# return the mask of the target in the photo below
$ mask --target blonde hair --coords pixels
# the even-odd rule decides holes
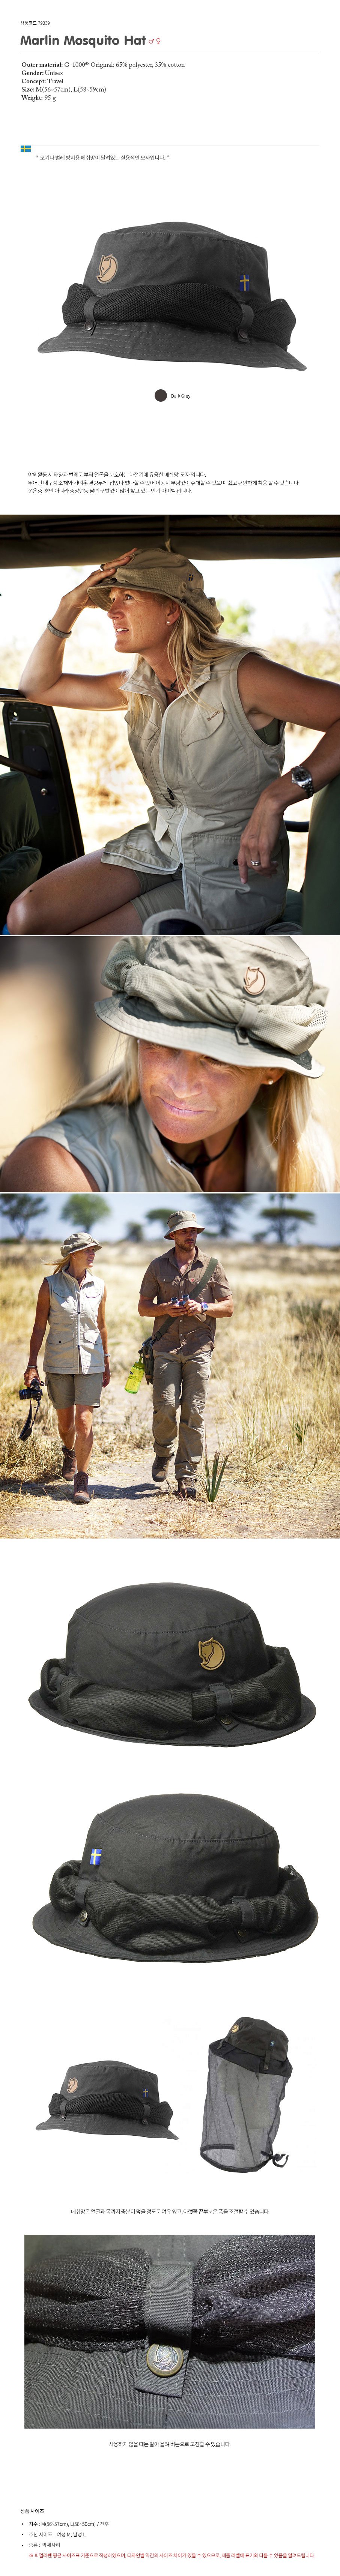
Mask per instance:
[[[270,1141],[277,1155],[277,1187],[279,1191],[326,1191],[330,1185],[325,1170],[322,1150],[323,1132],[313,1114],[310,1082],[307,1076],[290,1071],[281,1075],[272,1092],[262,1085],[262,1098]],[[137,1037],[127,1039],[124,1057],[116,1073],[86,1087],[72,1106],[103,1104],[131,1108],[140,1096]]]
[[[64,1256],[54,1265],[53,1276],[55,1276],[64,1270],[67,1272],[71,1270],[71,1265],[72,1255],[71,1253],[66,1261]],[[78,1249],[83,1249],[79,1245]]]
[[[203,666],[221,655],[231,657],[235,649],[234,645],[224,639],[219,633],[221,621],[219,608],[212,609],[209,619],[199,612],[188,611],[182,604],[177,622],[169,638],[167,649],[167,655],[172,675],[176,678],[179,692],[190,689],[193,700],[197,694],[192,686],[192,667],[194,663]],[[153,704],[153,692],[148,695],[144,685],[142,694],[138,690],[138,675],[145,668],[142,654],[133,665],[133,676],[137,684],[129,696],[133,729],[138,732],[148,720]],[[214,640],[214,636],[219,638],[218,645]]]

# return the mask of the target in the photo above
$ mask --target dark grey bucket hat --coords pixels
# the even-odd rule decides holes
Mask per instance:
[[[314,1931],[318,1918],[302,1877],[291,1864],[279,1868],[279,1844],[276,1829],[246,1810],[213,1797],[178,1795],[153,1797],[125,1803],[95,1818],[87,1835],[82,1861],[69,1861],[56,1870],[51,1881],[50,1900],[34,1917],[34,1930],[51,1943],[93,1957],[134,1960],[212,1961],[269,1954],[300,1944]]]
[[[86,352],[159,362],[211,362],[259,368],[277,367],[302,371],[301,364],[288,350],[296,315],[283,299],[271,301],[266,249],[200,226],[176,223],[136,227],[102,234],[98,239],[83,282],[71,284],[63,308],[64,332],[40,345],[40,355],[61,351]]]
[[[167,2101],[160,2102],[157,2076],[148,2069],[132,2066],[127,2061],[71,2062],[59,2091],[53,2094],[49,2106],[49,2119],[38,2124],[39,2129],[71,2134],[137,2135],[149,2138],[168,2136],[172,2109]]]
[[[217,1744],[223,1751],[238,1745],[276,1741],[289,1733],[297,1733],[315,1717],[315,1704],[301,1695],[298,1673],[287,1647],[266,1646],[254,1609],[232,1597],[209,1587],[164,1582],[119,1588],[89,1601],[75,1612],[68,1625],[65,1660],[52,1656],[42,1669],[40,1691],[32,1692],[29,1705],[64,1728],[108,1737],[192,1744]]]

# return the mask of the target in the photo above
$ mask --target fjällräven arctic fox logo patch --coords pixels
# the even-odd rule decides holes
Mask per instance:
[[[102,255],[97,273],[97,282],[104,284],[111,282],[117,273],[118,263],[116,257],[112,254],[107,252]]]
[[[244,977],[244,987],[248,993],[261,994],[264,989],[266,984],[266,976],[264,971],[255,965],[248,965]]]
[[[225,1659],[225,1651],[220,1641],[213,1637],[211,1637],[204,1641],[198,1640],[198,1649],[200,1660],[204,1668],[210,1671],[215,1670],[222,1665]]]

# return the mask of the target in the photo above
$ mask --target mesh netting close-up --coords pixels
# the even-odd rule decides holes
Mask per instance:
[[[209,2052],[209,2075],[204,2113],[201,2152],[203,2158],[221,2168],[238,2171],[258,2170],[271,2155],[280,2120],[280,2106],[291,2070],[287,2060],[285,2070],[269,2068],[266,2072],[258,2072],[248,2066],[228,2061],[227,2053],[222,2059],[212,2048]]]
[[[247,2358],[283,2354],[314,2358],[315,2295],[314,2239],[308,2236],[240,2237],[215,2240],[193,2265],[192,2344],[203,2351],[234,2353]],[[35,2256],[27,2275],[25,2297],[25,2341],[89,2349],[104,2343],[122,2342],[145,2336],[145,2302],[149,2257],[142,2247],[100,2253],[78,2248],[62,2258],[59,2253]]]

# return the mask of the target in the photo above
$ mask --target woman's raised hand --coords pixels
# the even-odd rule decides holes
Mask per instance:
[[[111,573],[114,575],[118,566],[128,564],[135,558],[137,549],[133,548],[117,557],[112,560],[105,561],[105,565],[101,565],[96,573],[91,574],[91,580],[96,582],[105,581]]]
[[[67,593],[62,596],[55,615],[55,624],[70,629],[85,608],[92,605],[91,594],[91,585],[102,578],[102,567],[95,571],[91,571],[84,580],[75,586]]]

